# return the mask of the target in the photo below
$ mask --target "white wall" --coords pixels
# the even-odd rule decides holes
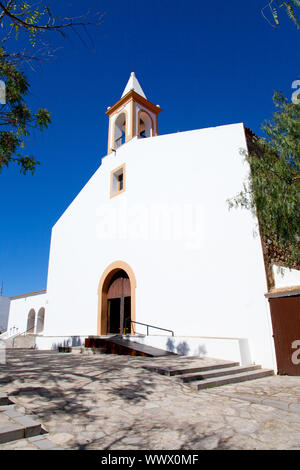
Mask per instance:
[[[273,270],[275,285],[276,288],[280,288],[296,286],[300,286],[300,272],[299,270],[284,268],[274,265]]]
[[[0,296],[0,332],[2,332],[6,331],[8,322],[9,311],[10,305],[10,301],[9,297]]]
[[[243,124],[231,125],[142,139],[134,139],[103,159],[100,167],[53,228],[52,235],[47,288],[49,303],[45,323],[45,335],[89,335],[97,333],[97,289],[100,278],[107,265],[121,259],[130,265],[136,275],[136,320],[174,330],[177,336],[211,336],[248,338],[253,361],[266,366],[274,366],[268,306],[263,294],[267,291],[260,240],[252,235],[255,221],[249,212],[240,210],[229,211],[226,200],[239,192],[249,169],[238,152],[246,146]],[[110,171],[126,162],[126,191],[110,200]],[[156,229],[155,216],[159,210],[167,212]],[[171,213],[176,213],[179,223],[168,226],[167,220]]]
[[[36,314],[35,319],[35,328],[37,321],[37,317],[39,309],[43,307],[45,308],[45,319],[47,316],[47,293],[43,293],[37,295],[27,296],[11,300],[10,305],[9,317],[8,326],[8,330],[9,336],[19,333],[25,332],[27,328],[27,322],[29,311],[34,308]]]
[[[238,362],[242,365],[246,365],[253,364],[249,347],[248,340],[243,338],[225,338],[185,336],[187,337],[177,336],[173,337],[171,336],[149,335],[150,336],[140,337],[128,336],[126,337],[132,341],[137,342],[161,349],[170,351],[185,356],[194,356],[216,358],[221,358],[225,360]]]
[[[84,346],[86,337],[73,336],[35,336],[35,348],[41,350],[54,350],[58,349],[58,346]]]

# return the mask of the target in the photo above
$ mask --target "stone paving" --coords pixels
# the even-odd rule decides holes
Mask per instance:
[[[0,392],[6,393],[19,405],[26,409],[26,414],[34,413],[42,424],[52,442],[66,449],[130,450],[145,449],[157,450],[168,449],[178,450],[183,449],[199,450],[204,449],[300,449],[300,413],[296,405],[300,405],[300,377],[271,377],[197,392],[177,379],[150,372],[141,366],[165,363],[167,359],[160,359],[105,355],[89,356],[57,353],[52,351],[35,351],[7,350],[7,365],[0,365]],[[33,442],[29,440],[0,445],[0,449],[32,449]],[[212,364],[214,359],[196,359],[203,365]],[[191,363],[189,358],[174,358],[181,364]],[[287,408],[281,407],[277,403],[289,404]],[[273,400],[268,403],[261,403],[266,400]]]
[[[251,387],[247,386],[247,383],[240,383],[214,389],[213,393],[218,395],[247,401],[253,403],[261,404],[288,411],[298,414],[300,420],[300,377],[273,376],[271,381],[267,379],[263,379],[251,381]]]

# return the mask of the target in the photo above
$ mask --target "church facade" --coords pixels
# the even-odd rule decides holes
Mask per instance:
[[[260,238],[252,236],[258,221],[247,211],[228,209],[228,200],[239,192],[249,170],[240,154],[241,149],[247,150],[245,129],[242,123],[164,135],[159,135],[158,124],[161,108],[148,100],[134,74],[132,74],[120,100],[106,111],[109,119],[108,151],[99,168],[53,227],[52,232],[47,285],[47,290],[11,300],[7,336],[26,330],[37,335],[36,346],[42,348],[51,348],[60,341],[74,337],[83,339],[89,335],[123,334],[148,344],[193,355],[202,354],[275,368],[275,358],[269,307],[265,294],[267,289],[264,261]]]

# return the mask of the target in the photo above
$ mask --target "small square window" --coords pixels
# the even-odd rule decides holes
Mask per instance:
[[[113,197],[125,191],[125,164],[122,165],[111,172],[111,184],[110,197]]]

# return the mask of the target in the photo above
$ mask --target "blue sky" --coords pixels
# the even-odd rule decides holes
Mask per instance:
[[[46,132],[33,134],[26,150],[34,154],[41,164],[34,175],[21,176],[17,168],[4,169],[0,175],[1,227],[0,236],[0,279],[4,284],[4,295],[10,296],[46,288],[51,228],[98,167],[107,149],[108,118],[104,111],[120,98],[131,71],[134,71],[148,99],[161,107],[163,111],[159,118],[159,132],[163,134],[238,122],[243,122],[257,133],[263,120],[270,117],[273,111],[272,95],[275,90],[282,91],[290,98],[292,81],[300,77],[299,56],[300,32],[283,16],[279,29],[272,29],[262,17],[260,10],[267,0],[253,0],[249,2],[238,0],[203,2],[196,0],[152,0],[78,1],[59,2],[59,13],[68,15],[70,2],[74,14],[85,12],[89,7],[105,13],[100,26],[89,30],[92,41],[82,33],[84,42],[70,31],[65,41],[54,35],[49,38],[54,47],[62,47],[51,62],[36,65],[36,71],[24,68],[31,85],[31,93],[27,101],[33,108],[47,107],[52,113],[52,124]]]

